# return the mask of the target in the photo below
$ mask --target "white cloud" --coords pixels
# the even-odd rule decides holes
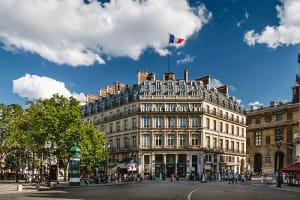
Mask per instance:
[[[183,55],[185,53],[182,51],[180,51],[175,54],[178,56]]]
[[[176,61],[177,65],[181,64],[192,63],[194,61],[195,57],[196,56],[192,56],[192,57],[189,55],[184,55],[186,56],[182,59]]]
[[[220,80],[216,79],[211,79],[210,82],[210,88],[217,88],[224,85]],[[230,85],[228,86],[229,90],[230,90],[229,92],[230,94],[230,91],[233,92],[237,91],[236,90],[236,87],[232,85]],[[242,101],[240,100],[239,100],[240,102]]]
[[[237,27],[240,27],[242,25],[243,21],[239,21],[241,22],[237,22]]]
[[[255,33],[255,31],[251,30],[245,33],[244,40],[249,46],[253,46],[258,43],[259,44],[265,44],[271,48],[276,48],[283,45],[293,45],[300,44],[300,0],[281,0],[282,5],[276,5],[276,9],[278,13],[279,22],[279,26],[273,26],[267,25],[264,30],[260,33]]]
[[[223,85],[218,79],[211,79],[210,82],[210,88],[215,88],[219,87]]]
[[[250,16],[248,12],[247,11],[246,9],[245,12],[245,17],[247,20]]]
[[[250,16],[248,12],[245,10],[244,17],[245,18],[237,22],[237,26],[238,28],[243,24],[245,23],[247,19],[249,19]]]
[[[260,101],[253,101],[255,102],[251,102],[247,105],[250,106],[262,106],[265,104],[258,102]]]
[[[18,94],[19,96],[24,97],[25,97],[32,100],[41,98],[43,99],[52,97],[52,95],[57,93],[64,96],[68,98],[72,96],[83,103],[86,99],[85,94],[72,92],[72,93],[66,88],[64,83],[50,78],[49,77],[34,75],[26,74],[25,76],[18,78],[20,79],[13,80],[13,92]]]
[[[229,85],[229,89],[233,92],[236,91],[236,87],[232,85]]]
[[[0,19],[5,19],[0,21],[0,42],[5,50],[12,51],[21,50],[35,53],[48,60],[60,64],[67,64],[73,66],[85,65],[86,66],[96,63],[106,63],[104,58],[121,57],[129,57],[133,59],[138,59],[141,54],[148,48],[152,48],[161,55],[165,55],[168,53],[167,49],[169,32],[173,33],[178,36],[187,39],[200,30],[204,24],[208,23],[212,16],[211,12],[208,12],[203,4],[193,8],[190,7],[186,0],[149,0],[145,1],[123,0],[111,0],[110,2],[100,3],[97,1],[92,1],[88,4],[83,3],[83,0],[41,0],[25,1],[12,0],[8,1],[1,1],[0,8]]]

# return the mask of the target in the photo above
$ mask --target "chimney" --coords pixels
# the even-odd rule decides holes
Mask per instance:
[[[87,94],[86,97],[86,102],[90,103],[94,102],[99,98],[97,96],[89,94]]]
[[[275,101],[271,101],[270,103],[270,107],[275,107]]]
[[[185,69],[184,72],[184,81],[187,82],[188,80],[188,69]]]
[[[107,85],[106,91],[107,90],[106,92],[109,94],[114,94],[114,88],[111,86]]]
[[[119,91],[120,91],[124,88],[124,84],[120,82],[114,82],[114,92]]]
[[[100,88],[99,91],[99,96],[102,97],[106,97],[106,93],[105,89]]]
[[[253,111],[257,109],[258,108],[254,105],[252,105],[251,107],[250,105],[250,110]]]
[[[172,72],[166,72],[168,73],[164,73],[164,80],[175,80],[175,74]]]
[[[153,72],[150,73],[142,71],[138,71],[138,76],[137,74],[138,82],[137,80],[138,84],[139,84],[145,81],[146,80],[154,81],[155,79],[155,73]]]
[[[146,80],[147,80],[148,73],[143,71],[138,71],[137,77],[138,75],[137,79],[139,80],[137,80],[138,84],[139,84],[145,81]]]
[[[156,73],[152,72],[148,74],[147,79],[147,80],[154,81],[155,81],[155,74]]]

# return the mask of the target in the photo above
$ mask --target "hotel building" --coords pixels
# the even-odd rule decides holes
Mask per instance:
[[[175,74],[171,72],[163,73],[163,80],[157,80],[155,73],[138,71],[136,84],[125,84],[116,81],[113,86],[109,86],[105,89],[100,89],[97,96],[88,96],[88,103],[82,107],[83,119],[85,123],[93,122],[96,128],[104,132],[109,146],[108,166],[116,166],[121,163],[135,163],[137,172],[143,175],[150,175],[158,177],[163,173],[169,178],[173,173],[185,178],[192,173],[199,174],[205,173],[209,175],[224,174],[229,170],[233,173],[246,171],[246,118],[245,111],[236,99],[228,94],[228,86],[222,86],[215,88],[210,88],[210,77],[206,76],[192,80],[188,80],[188,70],[184,70],[184,79],[175,79]]]

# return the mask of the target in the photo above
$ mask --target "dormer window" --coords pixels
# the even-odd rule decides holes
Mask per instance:
[[[161,89],[161,82],[160,81],[156,81],[155,86],[156,84],[156,89]]]
[[[173,82],[172,81],[168,81],[167,84],[168,89],[173,89]]]
[[[144,81],[144,87],[145,89],[149,89],[150,87],[150,83],[148,81]]]
[[[180,80],[179,83],[179,88],[181,89],[185,89],[185,84],[184,80]]]

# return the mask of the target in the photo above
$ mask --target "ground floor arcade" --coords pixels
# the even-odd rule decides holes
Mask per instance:
[[[171,152],[156,151],[154,152],[144,152],[140,154],[140,158],[139,171],[142,174],[149,175],[162,178],[162,176],[169,177],[173,174],[183,178],[187,178],[191,175],[200,175],[205,174],[210,177],[215,176],[213,177],[224,175],[228,173],[242,173],[245,169],[245,157],[243,156],[220,154],[201,151]]]

